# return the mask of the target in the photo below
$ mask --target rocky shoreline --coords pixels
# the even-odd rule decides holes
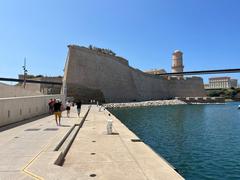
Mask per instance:
[[[172,100],[161,100],[149,101],[137,102],[121,103],[109,103],[102,105],[106,108],[125,108],[140,107],[155,106],[172,105],[178,105],[187,104],[186,102],[179,100],[176,99]]]

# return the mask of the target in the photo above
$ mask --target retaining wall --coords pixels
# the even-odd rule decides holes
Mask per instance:
[[[0,98],[0,126],[6,125],[17,122],[40,115],[44,114],[48,112],[48,103],[49,99],[54,98],[58,98],[64,100],[63,95],[50,95],[44,96],[46,95],[42,95],[38,96],[30,96],[18,97],[4,98]]]

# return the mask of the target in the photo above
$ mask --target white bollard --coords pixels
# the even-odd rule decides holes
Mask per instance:
[[[107,133],[108,135],[112,134],[112,121],[113,120],[109,119],[107,121]]]

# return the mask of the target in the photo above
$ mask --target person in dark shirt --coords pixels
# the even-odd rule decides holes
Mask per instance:
[[[54,100],[52,99],[50,99],[48,103],[49,107],[49,113],[52,114],[53,114],[53,110]]]
[[[69,100],[66,104],[67,116],[67,117],[71,117],[70,116],[71,102],[70,104]]]
[[[82,105],[81,101],[79,101],[75,104],[77,105],[77,109],[78,117],[80,117],[81,103]]]
[[[54,105],[54,110],[55,118],[57,126],[59,125],[60,126],[61,125],[60,120],[61,122],[61,108],[62,104],[60,99],[57,99]],[[58,118],[58,122],[57,120]]]

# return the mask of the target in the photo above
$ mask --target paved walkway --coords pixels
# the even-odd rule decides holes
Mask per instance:
[[[173,170],[170,166],[146,145],[142,142],[133,142],[132,139],[137,139],[139,138],[128,129],[117,119],[113,116],[108,116],[108,111],[99,112],[99,107],[93,106],[87,119],[77,136],[67,156],[63,168],[70,168],[79,173],[80,179],[87,179],[92,176],[100,180],[148,180],[157,179],[155,180],[164,179],[164,180],[171,179],[183,179],[180,175]],[[113,121],[114,135],[107,135],[106,128],[106,120],[110,117]]]
[[[78,133],[66,157],[63,166],[58,166],[53,163],[57,160],[61,153],[53,150],[75,123],[79,123],[83,116],[87,110],[88,106],[83,106],[80,119],[78,118],[75,109],[71,113],[71,118],[63,118],[61,127],[57,127],[53,116],[49,116],[11,129],[0,132],[0,179],[47,179],[51,180],[58,179],[76,179],[83,180],[87,179],[110,180],[130,180],[177,179],[184,179],[177,173],[176,173],[170,165],[155,153],[146,145],[142,142],[133,142],[132,139],[139,139],[117,119],[113,116],[108,117],[108,110],[99,112],[99,108],[95,106],[92,107],[82,127]],[[109,117],[113,120],[114,135],[107,135],[106,130],[106,121]],[[66,111],[62,115],[66,117]]]
[[[33,179],[31,174],[27,173],[27,169],[34,161],[37,158],[45,151],[52,151],[61,140],[63,137],[75,123],[79,123],[83,113],[82,113],[80,118],[77,118],[77,114],[73,111],[70,118],[66,118],[66,112],[63,111],[62,126],[56,126],[55,118],[53,115],[38,119],[38,120],[28,123],[0,132],[0,179]],[[84,106],[82,112],[84,112],[86,108]],[[1,131],[6,128],[0,128]]]

